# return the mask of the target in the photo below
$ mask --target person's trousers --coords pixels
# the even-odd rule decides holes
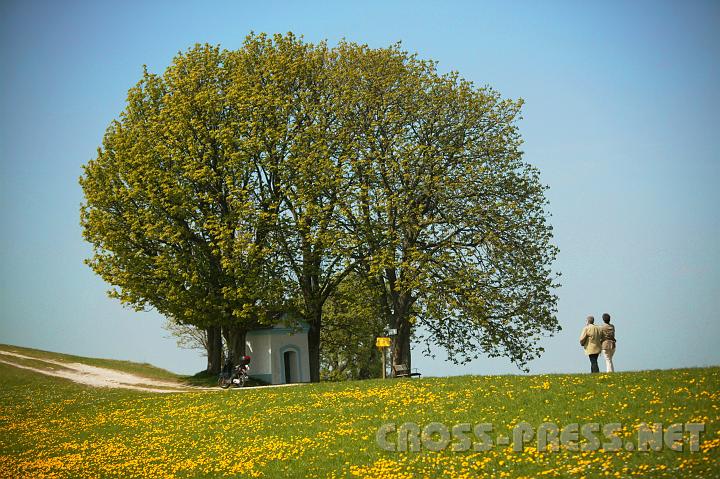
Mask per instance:
[[[611,349],[607,349],[603,350],[603,351],[605,358],[606,366],[606,370],[609,374],[609,372],[614,372],[614,366],[612,360],[615,350],[615,348]]]
[[[599,353],[595,353],[597,354],[589,354],[590,361],[591,365],[591,373],[599,373],[598,359]]]

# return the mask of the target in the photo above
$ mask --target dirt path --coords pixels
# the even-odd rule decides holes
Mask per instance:
[[[116,370],[77,363],[70,363],[33,357],[7,351],[0,351],[0,362],[6,364],[23,369],[46,375],[68,379],[74,382],[96,387],[123,388],[149,392],[166,393],[188,392],[202,390],[212,390],[217,388],[208,388],[187,386],[172,382],[148,378],[122,372]],[[38,367],[33,367],[12,361],[12,357],[35,362]],[[40,363],[45,363],[43,368]]]

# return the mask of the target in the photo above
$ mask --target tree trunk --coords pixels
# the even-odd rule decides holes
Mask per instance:
[[[395,322],[395,329],[397,329],[397,335],[393,338],[392,345],[392,366],[401,365],[406,367],[409,373],[411,368],[411,352],[410,347],[411,325],[409,319],[409,314],[402,314]],[[394,378],[396,376],[394,366],[392,373]]]
[[[222,364],[222,341],[221,328],[218,326],[212,326],[206,329],[207,339],[207,367],[206,371],[211,374],[219,374]]]
[[[414,301],[411,295],[407,292],[398,291],[397,284],[398,272],[393,268],[385,268],[385,278],[380,278],[380,283],[383,286],[384,306],[385,313],[388,319],[388,323],[390,327],[396,330],[396,335],[392,338],[391,347],[391,371],[392,377],[397,377],[396,366],[401,365],[410,373],[411,361],[410,339],[412,326],[410,322],[410,316],[411,307]]]
[[[373,347],[370,349],[370,353],[368,357],[360,359],[362,362],[358,372],[358,379],[369,379],[377,377],[382,377],[382,374],[378,375],[377,372],[378,371],[374,366],[377,358],[380,352],[377,348]]]
[[[310,382],[320,382],[320,337],[321,315],[321,311],[315,311],[309,321],[308,342],[309,363],[310,371]]]
[[[232,325],[230,326],[223,326],[222,331],[224,337],[228,348],[228,354],[232,361],[236,364],[240,361],[240,358],[246,354],[246,340],[247,328]]]

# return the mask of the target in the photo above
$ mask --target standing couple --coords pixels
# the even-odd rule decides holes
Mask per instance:
[[[601,316],[605,324],[601,327],[594,325],[594,316],[587,316],[587,324],[583,330],[580,339],[580,344],[585,348],[585,353],[590,359],[592,373],[599,373],[598,360],[598,356],[602,350],[605,356],[607,372],[614,372],[614,368],[612,360],[616,347],[615,330],[614,325],[610,325],[610,315],[605,313]]]

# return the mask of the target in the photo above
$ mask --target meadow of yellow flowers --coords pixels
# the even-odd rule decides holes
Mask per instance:
[[[93,388],[34,374],[0,363],[0,477],[167,477],[452,478],[617,477],[700,478],[720,477],[720,367],[589,375],[462,377],[310,384],[281,388],[253,388],[168,394]],[[412,422],[421,426],[434,421],[452,425],[462,423],[493,423],[495,434],[508,433],[522,420],[535,425],[550,421],[560,425],[585,422],[622,423],[622,440],[633,440],[641,423],[705,423],[698,452],[669,450],[644,452],[616,451],[573,451],[561,446],[558,450],[540,451],[530,442],[522,452],[514,452],[511,445],[497,446],[485,451],[454,452],[449,447],[441,451],[397,452],[381,450],[376,441],[376,433],[381,424]]]

